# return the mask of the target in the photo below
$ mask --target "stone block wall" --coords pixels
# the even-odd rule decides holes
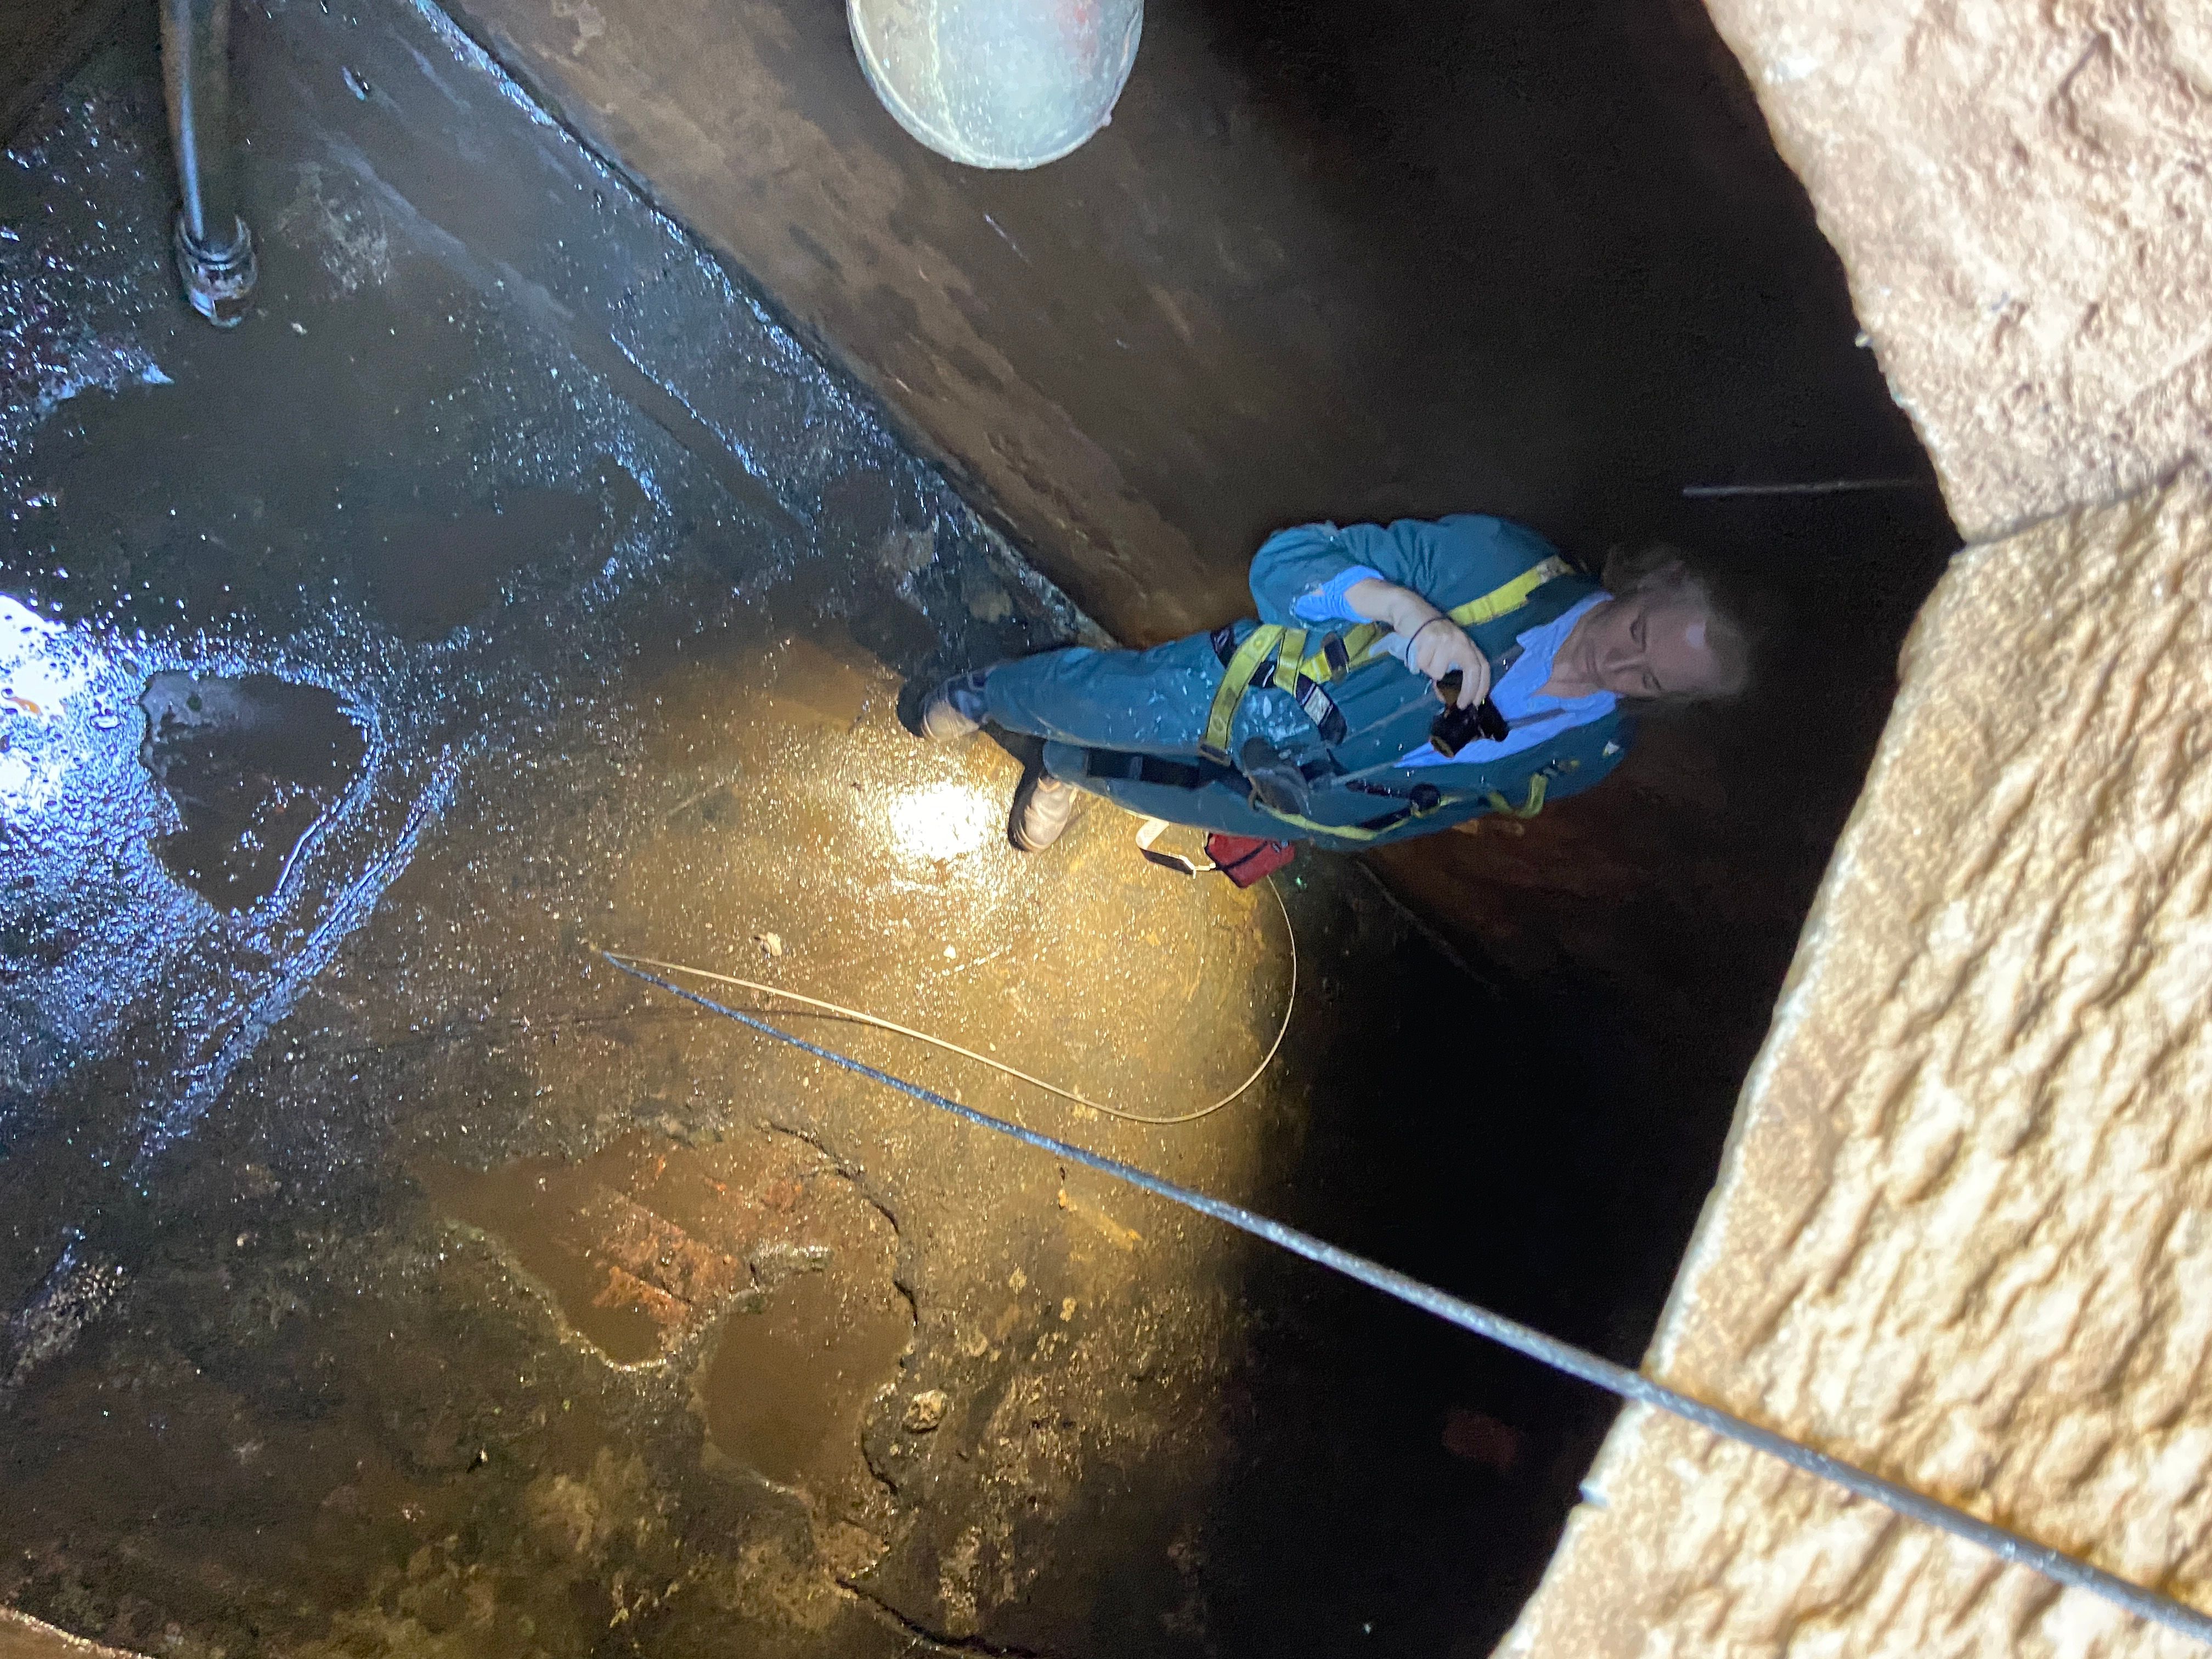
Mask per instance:
[[[1844,258],[1856,307],[1897,394],[1936,461],[1955,522],[1967,541],[1984,540],[2077,504],[2113,498],[2153,483],[2204,450],[2212,423],[2212,9],[2197,0],[1709,0],[1716,23],[1746,68],[1780,151],[1807,185],[1823,228]]]
[[[2212,483],[2194,476],[2119,505],[2071,514],[1960,556],[1915,628],[1889,732],[1808,925],[1766,1047],[1747,1085],[1720,1186],[1682,1273],[1647,1368],[1674,1385],[2200,1605],[2212,1605]],[[1626,1659],[1626,1655],[2180,1656],[2194,1645],[1674,1420],[1636,1412],[1614,1431],[1544,1586],[1501,1651],[1511,1659]]]
[[[1647,1367],[1675,1384],[2195,1604],[2212,1609],[2212,486],[2202,467],[2212,425],[2212,14],[2186,0],[1708,0],[1847,270],[1856,307],[1970,540],[1924,608],[1903,656],[1901,690],[1864,792],[1830,866]],[[1547,1578],[1501,1651],[1515,1659],[1671,1655],[2180,1656],[2196,1645],[1671,1420],[1630,1412],[1610,1437]]]

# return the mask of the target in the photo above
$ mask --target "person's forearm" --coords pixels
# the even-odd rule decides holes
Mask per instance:
[[[1388,625],[1403,643],[1392,642],[1392,654],[1400,655],[1408,668],[1439,684],[1440,693],[1449,675],[1458,673],[1457,705],[1465,708],[1487,696],[1491,683],[1491,666],[1478,646],[1436,605],[1408,588],[1378,579],[1364,579],[1344,590],[1345,605],[1366,619]]]
[[[1382,623],[1401,635],[1410,635],[1424,624],[1443,614],[1438,608],[1410,589],[1377,579],[1366,579],[1354,584],[1343,592],[1346,605],[1363,619]]]

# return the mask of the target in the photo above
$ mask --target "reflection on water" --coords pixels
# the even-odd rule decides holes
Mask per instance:
[[[100,653],[70,638],[62,623],[43,617],[17,599],[0,593],[0,807],[11,815],[32,813],[51,803],[61,788],[75,753],[64,720],[77,712],[70,707],[106,665]]]
[[[149,773],[165,787],[181,816],[182,828],[160,838],[155,851],[178,878],[208,899],[234,911],[245,909],[276,890],[298,846],[320,817],[337,803],[367,751],[363,736],[331,690],[262,674],[227,679],[173,671],[154,676],[139,700],[147,724],[140,757]]]
[[[908,857],[933,861],[948,860],[982,849],[1002,828],[1006,811],[1001,800],[964,781],[941,781],[889,794],[884,807],[893,845]]]
[[[1247,1002],[1279,997],[1238,897],[1152,881],[1112,838],[1073,836],[1054,866],[1024,865],[1005,844],[1006,756],[920,745],[895,722],[902,684],[1058,641],[1073,621],[872,414],[562,132],[510,105],[511,89],[431,12],[371,4],[241,10],[240,64],[276,64],[246,101],[249,186],[272,206],[307,192],[313,214],[269,214],[258,321],[217,337],[174,302],[155,40],[49,112],[35,144],[0,157],[0,219],[40,228],[0,246],[0,299],[27,294],[73,398],[12,403],[9,326],[0,325],[0,507],[20,540],[0,606],[0,1600],[159,1654],[726,1653],[870,1651],[884,1636],[849,1588],[899,1520],[868,1462],[945,1465],[945,1512],[985,1513],[1010,1486],[945,1429],[901,1430],[902,1401],[957,1394],[959,1367],[1028,1364],[1025,1322],[1103,1301],[1133,1267],[1129,1242],[1050,1204],[1051,1174],[921,1124],[591,972],[594,939],[769,973],[1092,1079],[1108,1098],[1248,1062]],[[905,1276],[964,1322],[957,1355],[921,1349]],[[374,222],[377,269],[343,282],[332,236]],[[1006,1257],[1082,1281],[1003,1302]],[[1143,1054],[1125,1036],[1165,995],[1173,1039]],[[1097,1006],[1064,1018],[1068,959]],[[945,1213],[981,1185],[998,1196],[953,1228]],[[969,1069],[956,1080],[1000,1104],[1008,1085]],[[140,356],[70,357],[103,339]]]

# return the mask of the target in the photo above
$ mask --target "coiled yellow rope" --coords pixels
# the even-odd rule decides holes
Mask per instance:
[[[1153,1116],[1128,1111],[1101,1103],[1023,1071],[996,1058],[904,1024],[781,987],[693,966],[609,950],[604,953],[619,962],[732,986],[793,1002],[915,1040],[982,1065],[1040,1090],[1106,1116],[1139,1124],[1169,1126],[1191,1123],[1219,1111],[1249,1091],[1273,1062],[1287,1033],[1295,1004],[1297,980],[1297,955],[1295,934],[1285,904],[1272,880],[1267,885],[1282,915],[1289,953],[1290,984],[1281,1022],[1272,1042],[1255,1068],[1236,1088],[1206,1106],[1179,1115]]]

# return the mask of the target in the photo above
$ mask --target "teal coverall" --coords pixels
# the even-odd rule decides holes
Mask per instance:
[[[1395,764],[1423,744],[1441,706],[1428,679],[1380,653],[1328,687],[1344,719],[1344,733],[1330,744],[1291,693],[1268,686],[1245,693],[1226,750],[1235,757],[1252,736],[1264,737],[1310,781],[1304,825],[1289,822],[1255,800],[1240,774],[1202,759],[1200,743],[1224,667],[1215,636],[1201,634],[1146,651],[1055,650],[992,668],[982,688],[988,718],[1006,729],[1044,738],[1046,771],[1141,815],[1241,836],[1310,842],[1347,850],[1433,832],[1503,807],[1525,811],[1534,804],[1586,790],[1619,764],[1628,737],[1618,709],[1487,763]],[[1389,526],[1315,524],[1277,532],[1255,555],[1249,580],[1261,622],[1314,629],[1313,650],[1327,626],[1304,622],[1291,606],[1359,566],[1448,611],[1492,592],[1557,552],[1533,532],[1500,519],[1459,514],[1437,521],[1400,520]],[[1499,678],[1518,638],[1601,590],[1572,573],[1543,582],[1521,607],[1468,630]],[[1240,641],[1259,624],[1245,620],[1233,629]]]

